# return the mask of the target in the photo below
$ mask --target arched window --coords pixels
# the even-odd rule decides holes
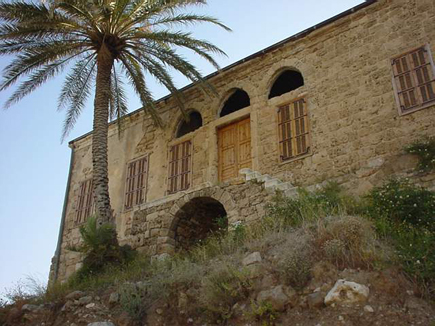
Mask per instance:
[[[220,117],[222,117],[237,111],[246,107],[250,106],[250,99],[248,94],[244,91],[240,89],[237,89],[225,102],[220,114]]]
[[[294,90],[304,85],[304,80],[302,75],[300,72],[292,70],[286,70],[281,73],[272,86],[269,95],[269,99],[276,97]]]
[[[176,135],[176,138],[179,138],[189,133],[194,131],[202,126],[202,118],[200,113],[196,111],[192,111],[189,115],[189,122],[188,122],[183,119],[179,125]]]

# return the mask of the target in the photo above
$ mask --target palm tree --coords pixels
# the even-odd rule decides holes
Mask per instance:
[[[225,53],[209,42],[194,38],[191,34],[173,30],[173,26],[207,22],[229,29],[213,17],[184,13],[186,7],[207,2],[202,0],[54,0],[50,5],[23,1],[6,2],[0,0],[0,54],[15,57],[4,69],[0,92],[12,86],[22,77],[26,77],[7,101],[4,107],[8,108],[69,66],[71,70],[65,80],[58,101],[58,109],[67,109],[62,136],[63,141],[74,125],[95,85],[94,112],[92,142],[93,170],[96,210],[99,224],[111,220],[111,210],[108,186],[107,140],[109,119],[120,118],[127,113],[126,98],[123,79],[127,79],[139,97],[143,108],[159,126],[163,125],[156,110],[145,76],[152,75],[172,93],[185,117],[182,95],[178,93],[168,69],[176,70],[193,82],[201,82],[202,78],[197,69],[177,52],[180,48],[189,49],[218,68],[217,64],[212,55]],[[199,83],[205,91],[213,88],[206,83]]]

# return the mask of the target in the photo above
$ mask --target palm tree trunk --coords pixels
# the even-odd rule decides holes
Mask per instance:
[[[98,53],[97,62],[96,90],[94,104],[94,114],[92,144],[94,193],[97,217],[97,225],[112,221],[112,216],[109,193],[108,180],[108,129],[109,107],[111,72],[114,62],[113,56],[103,43]]]

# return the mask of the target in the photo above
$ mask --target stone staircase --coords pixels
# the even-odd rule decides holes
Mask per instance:
[[[278,191],[283,193],[287,197],[293,197],[297,196],[297,188],[293,186],[290,182],[283,182],[277,178],[272,177],[267,174],[262,175],[261,173],[252,170],[248,168],[244,168],[239,171],[240,174],[243,175],[246,181],[252,181],[256,182],[265,183],[263,185],[266,191],[270,193],[274,193]]]

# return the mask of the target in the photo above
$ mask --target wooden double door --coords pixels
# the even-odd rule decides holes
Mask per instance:
[[[252,168],[251,149],[251,140],[250,117],[222,128],[218,130],[219,163],[219,178],[221,182],[238,176],[239,170],[243,168]]]

